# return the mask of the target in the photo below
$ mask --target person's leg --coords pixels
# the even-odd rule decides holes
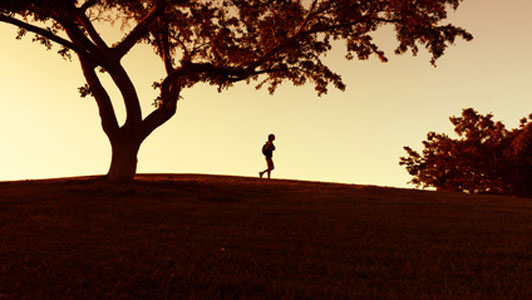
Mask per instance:
[[[272,178],[271,177],[271,172],[274,168],[274,164],[272,159],[270,158],[268,158],[267,161],[268,168],[267,171],[268,179]]]
[[[259,172],[259,177],[262,178],[265,172],[266,173],[268,171],[269,167],[268,159],[266,156],[267,168],[264,170]]]

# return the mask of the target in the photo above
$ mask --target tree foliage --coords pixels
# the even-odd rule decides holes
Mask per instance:
[[[387,61],[386,55],[374,42],[371,35],[384,24],[394,26],[398,43],[396,54],[410,51],[415,55],[422,46],[432,55],[431,64],[435,62],[458,36],[471,41],[472,35],[460,27],[444,23],[449,9],[456,9],[462,0],[87,0],[2,0],[0,4],[0,22],[12,24],[20,29],[17,39],[29,32],[35,34],[34,40],[51,49],[54,43],[60,46],[58,53],[68,59],[72,50],[78,57],[88,84],[79,89],[82,96],[93,95],[99,108],[103,128],[110,140],[114,153],[126,148],[125,143],[138,150],[141,142],[155,129],[174,115],[181,91],[203,81],[216,86],[221,90],[241,81],[257,81],[257,88],[266,86],[271,93],[285,80],[297,86],[312,82],[319,96],[325,94],[331,85],[343,91],[345,84],[340,76],[323,63],[322,58],[331,49],[333,40],[345,40],[347,59],[367,59],[374,54],[383,61]],[[153,85],[160,90],[155,110],[143,119],[136,90],[128,74],[119,61],[138,43],[150,44],[159,58],[167,75]],[[110,99],[97,74],[98,69],[108,72],[122,94],[127,114],[126,123],[119,127]],[[96,29],[103,24],[131,28],[118,43],[109,45]]]
[[[526,195],[532,195],[532,131],[532,114],[526,118],[520,119],[520,127],[508,131],[500,121],[494,122],[492,114],[482,115],[471,108],[463,109],[462,116],[449,118],[459,138],[454,139],[445,134],[429,132],[425,141],[423,141],[424,148],[421,154],[409,147],[404,147],[408,155],[400,158],[400,165],[404,165],[409,173],[414,178],[409,182],[418,186],[431,187],[444,191],[458,191],[472,193],[484,193]]]

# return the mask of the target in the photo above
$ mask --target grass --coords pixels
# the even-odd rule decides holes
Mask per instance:
[[[429,192],[363,186],[216,176],[186,175],[140,175],[134,184],[110,184],[91,178],[0,183],[0,299],[417,299],[532,299],[532,199]]]

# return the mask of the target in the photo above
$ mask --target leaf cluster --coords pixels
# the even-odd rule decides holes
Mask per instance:
[[[330,84],[341,90],[346,88],[341,76],[325,65],[322,59],[332,47],[333,40],[343,40],[346,45],[346,59],[364,59],[374,55],[384,62],[388,60],[386,55],[374,42],[372,36],[379,27],[389,24],[395,27],[398,43],[396,54],[410,51],[415,55],[422,46],[432,55],[431,64],[435,62],[458,36],[470,41],[473,37],[462,28],[442,23],[446,18],[448,9],[456,9],[462,0],[226,0],[7,0],[0,2],[0,21],[17,25],[21,28],[20,37],[29,29],[38,35],[35,39],[50,49],[52,40],[61,44],[60,54],[69,59],[68,49],[75,51],[78,55],[92,55],[96,65],[106,68],[97,58],[106,56],[95,50],[90,43],[94,43],[100,48],[107,47],[96,33],[93,25],[97,23],[118,24],[123,27],[142,24],[134,34],[123,38],[150,44],[163,61],[168,74],[167,83],[161,85],[161,94],[169,84],[187,88],[198,82],[206,82],[226,89],[238,81],[258,81],[257,88],[267,86],[271,94],[284,81],[289,81],[298,86],[311,82],[319,95],[326,93]],[[52,38],[73,27],[77,38],[68,43]],[[24,24],[46,23],[44,31],[34,30]],[[126,41],[115,53],[120,53],[130,42]],[[80,33],[85,34],[87,38],[80,37]]]
[[[400,162],[413,177],[410,183],[423,187],[432,187],[444,191],[457,191],[471,193],[483,193],[525,195],[532,195],[532,187],[529,183],[532,179],[532,115],[522,119],[519,127],[509,131],[500,121],[494,122],[492,114],[482,115],[470,107],[463,110],[461,116],[453,116],[449,118],[454,127],[458,138],[452,138],[445,134],[429,132],[426,140],[422,142],[424,147],[421,154],[409,147],[404,147],[408,156],[401,157]]]

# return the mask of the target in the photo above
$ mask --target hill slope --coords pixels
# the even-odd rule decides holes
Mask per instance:
[[[112,185],[93,178],[0,183],[0,299],[338,299],[532,299],[532,201],[527,199],[428,192],[349,185],[197,175],[140,175],[135,183]]]

